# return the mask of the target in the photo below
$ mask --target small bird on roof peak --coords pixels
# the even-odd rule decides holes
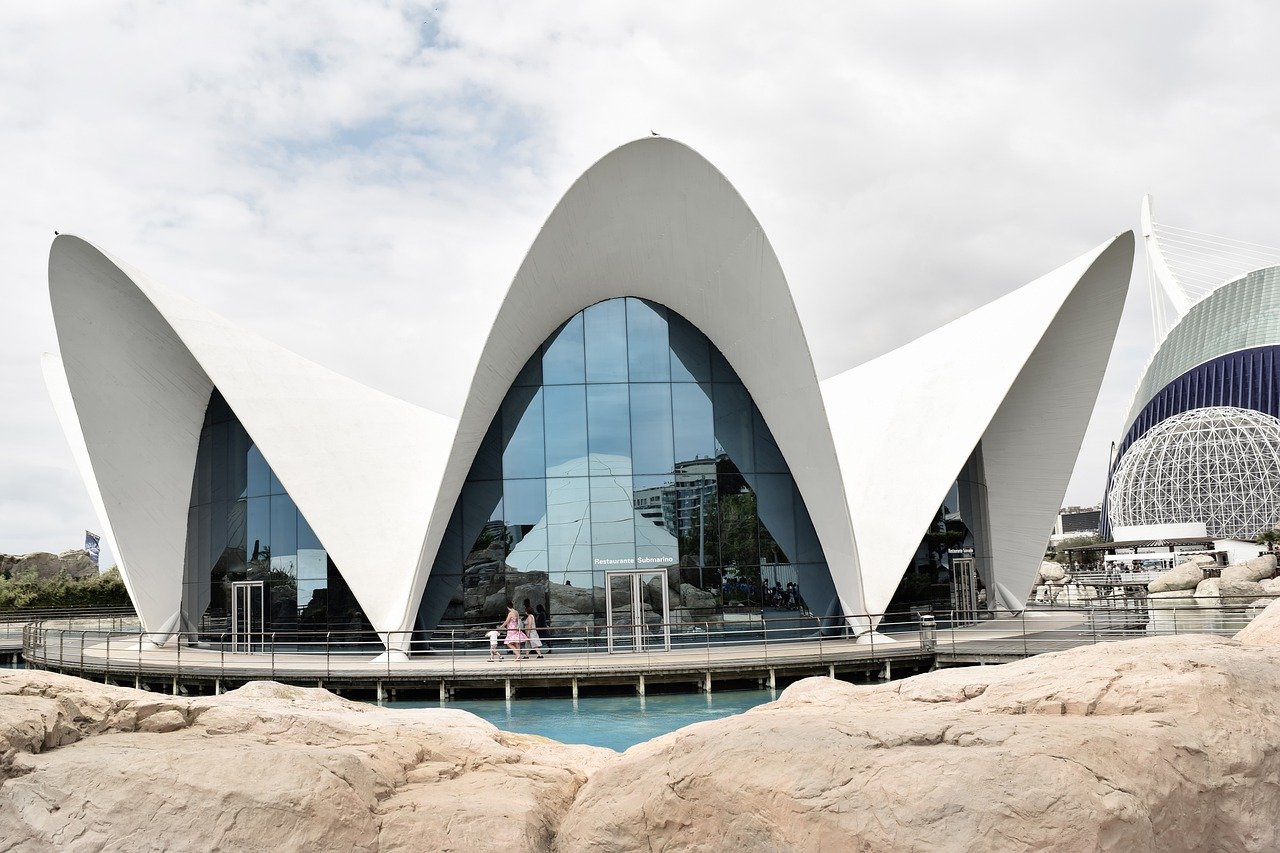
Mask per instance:
[[[59,232],[56,230],[54,230],[54,232],[55,236],[59,236]]]
[[[658,132],[654,131],[653,131],[651,129],[651,135],[655,137],[661,136]]]

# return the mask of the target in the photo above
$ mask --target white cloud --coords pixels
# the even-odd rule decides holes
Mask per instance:
[[[0,301],[6,333],[0,359],[0,551],[71,547],[94,521],[39,381],[38,353],[57,348],[43,281],[52,229],[78,232],[206,304],[321,363],[397,395],[444,411],[458,408],[468,380],[440,367],[475,358],[489,317],[547,212],[577,174],[614,146],[654,130],[693,144],[739,187],[775,244],[813,338],[818,372],[827,375],[951,319],[1134,225],[1141,193],[1156,192],[1164,218],[1193,227],[1275,244],[1277,174],[1267,159],[1280,130],[1270,91],[1278,12],[1266,4],[1063,4],[463,3],[108,3],[0,5]],[[1106,455],[1151,342],[1140,279],[1069,500],[1099,498]]]

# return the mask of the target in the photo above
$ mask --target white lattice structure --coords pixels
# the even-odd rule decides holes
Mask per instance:
[[[1250,539],[1280,521],[1280,420],[1261,412],[1233,407],[1213,407],[1196,409],[1164,420],[1131,446],[1114,475],[1109,496],[1110,517],[1113,527],[1204,522],[1209,537]]]

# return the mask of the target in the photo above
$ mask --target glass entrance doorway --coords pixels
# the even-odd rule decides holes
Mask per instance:
[[[265,604],[264,583],[260,581],[232,583],[231,619],[232,635],[232,652],[237,653],[251,653],[263,651],[265,616]]]
[[[972,620],[977,618],[979,585],[975,562],[972,558],[952,559],[953,581],[952,591],[953,607],[956,612],[956,618],[962,620]]]
[[[665,570],[653,571],[626,571],[606,572],[607,600],[607,639],[609,652],[634,652],[670,649],[669,594]]]

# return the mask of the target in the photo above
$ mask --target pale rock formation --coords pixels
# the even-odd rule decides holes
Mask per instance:
[[[1040,581],[1044,583],[1060,582],[1064,580],[1066,576],[1065,571],[1061,565],[1057,563],[1049,561],[1042,561],[1039,573]]]
[[[1157,593],[1195,589],[1204,578],[1203,568],[1199,562],[1187,561],[1160,575],[1148,584],[1148,590],[1152,593]]]
[[[387,710],[345,700],[323,691],[260,682],[222,696],[187,701],[40,672],[16,671],[0,676],[0,836],[6,849],[201,850],[545,850],[551,846],[559,821],[590,772],[615,754],[607,750],[563,745],[533,736],[505,734],[475,716],[457,710]]]
[[[1191,562],[1203,566],[1214,566],[1217,562],[1216,557],[1206,554],[1199,554],[1188,557],[1185,562]]]
[[[946,670],[879,686],[856,686],[827,679],[807,679],[788,688],[776,702],[724,720],[701,723],[634,747],[590,777],[562,822],[556,848],[561,852],[613,850],[1147,850],[1268,850],[1280,845],[1273,809],[1280,807],[1280,720],[1272,711],[1280,686],[1280,650],[1246,654],[1232,641],[1195,635],[1103,644],[1002,666]]]
[[[1280,717],[1280,604],[1272,604],[1236,639],[1201,636],[1160,637],[1087,646],[1001,666],[946,670],[870,687],[812,677],[788,687],[777,701],[738,716],[700,723],[618,753],[505,733],[461,710],[387,710],[344,700],[321,690],[257,683],[220,697],[182,699],[34,671],[0,673],[0,847],[21,850],[508,850],[512,851],[927,850],[1271,850],[1280,848]]]
[[[1262,581],[1259,583],[1267,594],[1280,594],[1280,578],[1274,578]]]
[[[1220,605],[1220,591],[1218,578],[1209,578],[1200,582],[1195,589],[1194,595],[1197,605],[1204,607],[1216,607]]]
[[[1275,577],[1276,570],[1276,557],[1272,555],[1263,555],[1240,564],[1229,566],[1222,570],[1221,577],[1223,581],[1243,581],[1258,582]]]
[[[33,574],[41,580],[50,580],[63,573],[72,578],[85,578],[95,576],[99,570],[93,563],[87,552],[81,549],[75,549],[56,554],[41,552],[36,552],[24,555],[14,555],[0,554],[0,575],[16,578]]]
[[[1280,647],[1280,601],[1271,601],[1268,606],[1245,627],[1235,635],[1235,639],[1245,646],[1256,647]]]
[[[1228,580],[1223,577],[1218,584],[1223,604],[1227,605],[1244,603],[1265,595],[1265,591],[1259,582],[1240,580]]]

